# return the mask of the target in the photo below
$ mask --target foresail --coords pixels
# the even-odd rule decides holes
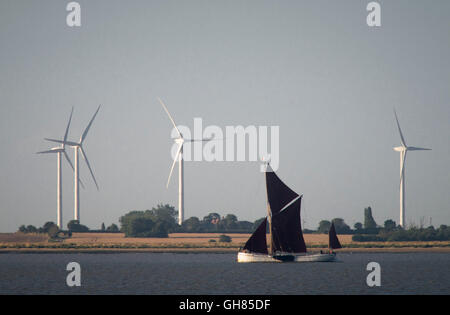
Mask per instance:
[[[298,197],[300,196],[288,187],[273,171],[268,164],[266,172],[266,178],[267,196],[271,211],[272,215],[276,215],[278,213],[288,204]]]
[[[301,201],[302,197],[300,197],[281,212],[272,216],[272,223],[273,251],[295,253],[302,253],[306,252],[306,245],[303,237],[300,214],[301,208]]]
[[[266,235],[266,231],[267,217],[259,226],[251,236],[245,245],[243,249],[252,252],[259,253],[268,254],[267,245]]]
[[[342,248],[342,247],[337,236],[335,228],[334,223],[331,223],[331,226],[329,232],[329,248],[334,249],[338,249]]]

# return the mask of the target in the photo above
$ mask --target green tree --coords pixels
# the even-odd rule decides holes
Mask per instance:
[[[60,231],[57,225],[55,224],[53,225],[52,225],[48,228],[47,232],[50,239],[57,239]]]
[[[89,232],[89,228],[88,227],[81,224],[80,224],[78,220],[72,220],[68,222],[67,226],[69,231],[72,232]]]
[[[19,232],[26,233],[27,233],[27,229],[25,225],[21,225],[19,228]]]
[[[37,233],[38,231],[38,230],[35,226],[31,225],[28,225],[26,228],[27,233]]]
[[[362,230],[363,228],[363,227],[362,223],[358,222],[354,224],[354,227],[356,231]]]
[[[126,236],[141,237],[151,237],[152,235],[152,230],[154,226],[154,222],[151,218],[141,217],[137,217],[132,220],[131,219],[130,225],[126,232],[125,233]]]
[[[346,224],[342,218],[336,218],[331,221],[334,223],[337,235],[338,234],[351,234],[351,228]],[[328,232],[329,231],[325,232],[328,233]]]
[[[178,226],[176,220],[177,212],[172,206],[159,204],[156,208],[152,208],[152,210],[138,211],[131,211],[119,219],[121,226],[121,231],[125,233],[126,236],[145,237],[167,237],[169,232],[170,233],[177,230]]]
[[[217,213],[209,213],[208,215],[204,217],[201,223],[205,231],[214,231],[218,230],[220,221],[221,219],[220,215]]]
[[[384,222],[384,228],[389,231],[394,230],[396,227],[396,222],[390,219]]]
[[[106,228],[104,223],[102,223],[101,227],[101,231],[104,232],[106,231]]]
[[[238,231],[239,230],[242,231],[252,232],[253,224],[252,222],[246,221],[240,221],[236,222]]]
[[[238,225],[238,223],[237,225],[238,220],[236,216],[232,214],[227,214],[219,223],[219,227],[221,230],[225,230],[228,231],[237,229]]]
[[[184,231],[189,232],[199,232],[201,227],[201,223],[199,219],[196,217],[191,217],[183,222],[182,226]]]
[[[119,229],[117,225],[116,224],[112,224],[108,227],[107,227],[106,231],[109,232],[114,233],[119,232]]]
[[[50,222],[47,222],[43,225],[42,230],[43,233],[48,233],[50,228],[54,226],[58,226],[53,222],[49,221]]]
[[[162,204],[158,204],[156,208],[152,208],[151,212],[155,219],[159,220],[164,221],[170,225],[174,226],[178,225],[176,220],[178,215],[178,211],[176,211],[174,207],[169,205],[169,204],[164,205]]]
[[[319,222],[318,232],[324,234],[328,234],[329,230],[331,226],[331,222],[326,220],[323,220]]]

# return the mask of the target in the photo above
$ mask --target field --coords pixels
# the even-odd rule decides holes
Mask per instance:
[[[92,245],[96,244],[113,245],[133,245],[131,244],[141,245],[145,244],[151,246],[164,246],[190,244],[195,245],[211,245],[210,240],[215,240],[218,244],[221,233],[178,233],[170,234],[168,238],[126,238],[123,233],[73,233],[72,238],[64,240],[62,243],[71,243],[79,245]],[[31,234],[15,233],[0,233],[0,245],[25,243],[44,244],[48,244],[48,237],[45,235],[30,233]],[[328,236],[324,234],[304,234],[305,242],[312,245],[327,244],[328,240]],[[243,246],[250,236],[250,234],[227,234],[232,238],[232,242],[227,244],[235,246]],[[339,238],[343,244],[352,243],[351,235],[341,235]]]
[[[134,251],[171,252],[236,252],[249,238],[250,234],[226,234],[233,239],[230,243],[219,242],[220,233],[178,233],[170,234],[168,238],[127,238],[121,233],[73,233],[73,237],[59,242],[49,241],[47,235],[15,233],[0,233],[0,252],[9,252],[14,251],[18,252],[51,251]],[[375,252],[382,251],[441,251],[450,252],[450,242],[388,242],[369,243],[353,242],[350,235],[338,235],[344,248],[340,250],[348,252],[365,251],[371,251]],[[327,248],[328,240],[328,235],[322,234],[304,234],[305,242],[311,251],[316,251]]]

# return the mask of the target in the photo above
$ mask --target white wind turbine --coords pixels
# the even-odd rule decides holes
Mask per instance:
[[[178,206],[179,210],[178,215],[178,224],[182,225],[184,218],[184,169],[183,150],[183,146],[185,142],[195,142],[199,141],[204,142],[213,140],[212,138],[198,139],[185,139],[176,124],[162,100],[159,97],[158,100],[161,104],[168,116],[178,134],[178,138],[173,139],[178,145],[178,149],[171,167],[166,187],[169,185],[172,173],[176,163],[178,160],[179,166],[179,185],[178,202],[179,202]]]
[[[67,139],[63,140],[59,140],[51,139],[46,138],[46,140],[53,142],[60,143],[70,146],[74,149],[75,165],[74,172],[74,195],[75,193],[74,202],[74,219],[80,221],[80,200],[78,183],[80,182],[79,177],[79,162],[78,155],[80,151],[87,165],[93,180],[98,190],[100,190],[96,180],[88,159],[85,151],[83,148],[83,143],[94,120],[101,106],[100,105],[87,126],[80,138],[79,142],[67,141]]]
[[[46,151],[37,152],[37,154],[44,154],[57,153],[57,226],[61,229],[63,225],[62,220],[62,171],[61,167],[62,163],[61,154],[65,154],[64,155],[67,161],[74,170],[74,167],[72,163],[65,150],[65,145],[64,143],[67,139],[69,129],[73,113],[73,106],[72,109],[67,127],[64,136],[64,141],[60,147],[56,147]]]
[[[405,164],[407,151],[413,151],[430,150],[432,149],[407,146],[402,133],[396,112],[394,111],[396,121],[400,136],[401,142],[401,146],[395,147],[394,148],[395,151],[400,152],[400,222],[399,226],[405,227],[406,222],[405,221],[405,209],[406,211],[405,202]]]

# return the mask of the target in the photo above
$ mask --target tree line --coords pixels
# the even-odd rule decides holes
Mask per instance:
[[[233,214],[222,216],[218,213],[212,212],[200,219],[196,217],[191,217],[184,221],[180,227],[177,223],[178,213],[173,206],[166,204],[159,204],[150,210],[132,210],[119,218],[120,228],[114,223],[107,227],[103,222],[99,230],[91,230],[74,219],[67,224],[67,231],[60,231],[54,222],[48,222],[39,228],[29,225],[20,227],[19,231],[25,233],[48,233],[51,238],[57,238],[60,232],[70,237],[72,232],[124,233],[126,237],[168,237],[168,233],[252,233],[266,217],[261,218],[252,222],[238,220],[237,216]],[[341,218],[335,218],[331,221],[325,220],[320,221],[316,230],[303,229],[303,233],[328,233],[332,222],[334,224],[337,234],[353,234],[353,241],[433,241],[450,240],[450,228],[444,225],[436,229],[431,226],[427,228],[411,228],[407,230],[397,225],[395,221],[389,219],[385,221],[383,226],[379,226],[374,219],[371,206],[364,209],[364,221],[355,223],[353,229]]]
[[[42,227],[36,227],[32,225],[21,225],[18,230],[18,232],[25,233],[29,233],[48,234],[51,239],[55,239],[63,237],[70,237],[73,232],[77,232],[81,233],[86,232],[97,232],[113,233],[120,232],[119,228],[116,224],[112,224],[106,228],[103,222],[99,230],[90,230],[87,226],[80,224],[78,220],[70,220],[67,225],[67,230],[61,230],[55,223],[50,221],[45,223]]]

